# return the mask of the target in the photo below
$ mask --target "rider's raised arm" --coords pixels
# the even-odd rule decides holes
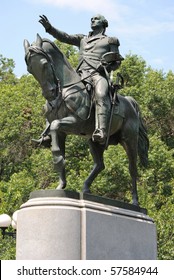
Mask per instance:
[[[40,20],[39,21],[44,27],[46,32],[47,32],[53,36],[53,37],[62,42],[65,43],[77,46],[78,47],[80,47],[80,43],[81,39],[85,36],[82,34],[80,34],[70,35],[65,32],[61,31],[60,30],[53,27],[49,21],[46,16],[42,15],[44,16],[40,16]]]
[[[77,46],[78,47],[80,47],[80,43],[81,39],[85,36],[81,34],[70,35],[55,28],[51,26],[51,27],[47,32],[53,36],[53,37],[62,42],[65,43]]]

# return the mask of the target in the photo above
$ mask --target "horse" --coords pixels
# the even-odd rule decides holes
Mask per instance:
[[[90,150],[93,160],[93,168],[84,183],[82,193],[90,193],[90,186],[99,173],[105,168],[103,156],[105,149],[105,145],[93,141],[92,136],[95,126],[95,108],[91,104],[91,99],[85,85],[80,76],[70,64],[68,60],[58,47],[54,43],[48,39],[43,39],[37,34],[36,42],[30,44],[25,38],[24,42],[25,58],[28,72],[32,74],[39,83],[42,89],[42,93],[46,100],[46,117],[50,124],[51,148],[54,166],[59,175],[59,184],[57,189],[64,189],[66,186],[65,161],[65,143],[67,135],[76,135],[84,137],[88,140]],[[108,145],[114,145],[121,144],[126,152],[129,162],[129,171],[131,179],[131,183],[132,201],[133,205],[139,206],[137,187],[137,159],[139,155],[141,164],[146,168],[148,161],[148,152],[149,142],[146,128],[145,128],[138,104],[135,99],[129,96],[118,95],[118,103],[113,115],[108,141]]]

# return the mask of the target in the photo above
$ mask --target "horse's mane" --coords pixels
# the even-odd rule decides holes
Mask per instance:
[[[69,69],[72,71],[73,70],[74,72],[74,70],[70,63],[65,55],[57,45],[52,41],[46,38],[43,38],[42,41],[44,43],[49,43],[57,53],[59,55],[61,55],[64,60],[64,61]]]
[[[46,38],[43,38],[42,40],[43,44],[45,42],[51,44],[51,45],[57,52],[61,52],[63,54],[61,51],[54,42]]]
[[[44,55],[51,64],[54,69],[59,69],[59,78],[62,77],[63,82],[63,86],[79,82],[80,81],[80,77],[75,70],[71,65],[64,53],[61,50],[55,43],[50,40],[46,38],[44,38],[40,40],[42,40],[42,44],[38,43],[37,41],[32,44],[29,46],[28,51],[25,56],[26,63],[28,66],[29,62],[28,62],[30,55],[30,51],[32,51],[36,53],[36,54],[40,54]]]

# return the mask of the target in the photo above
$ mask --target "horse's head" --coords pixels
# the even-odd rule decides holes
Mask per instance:
[[[37,34],[37,38],[36,42],[30,45],[28,41],[24,39],[25,59],[26,63],[28,72],[32,74],[39,83],[41,86],[43,95],[48,101],[52,101],[53,100],[57,97],[59,85],[59,81],[56,76],[54,64],[52,58],[49,54],[45,48],[43,48],[43,41],[41,37]],[[51,45],[50,43],[50,47],[51,49]]]

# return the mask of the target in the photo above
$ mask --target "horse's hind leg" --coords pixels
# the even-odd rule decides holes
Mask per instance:
[[[129,171],[132,181],[132,195],[133,205],[139,206],[138,200],[137,183],[137,149],[138,143],[137,145],[137,140],[133,141],[131,140],[133,139],[129,138],[129,141],[126,141],[122,143],[122,145],[124,148],[127,154],[129,161]]]
[[[90,193],[90,187],[92,183],[99,173],[105,168],[103,160],[104,146],[99,144],[100,143],[94,142],[91,140],[89,140],[90,151],[94,161],[94,165],[92,170],[90,174],[86,180],[85,180],[83,188],[83,192],[86,193]]]

